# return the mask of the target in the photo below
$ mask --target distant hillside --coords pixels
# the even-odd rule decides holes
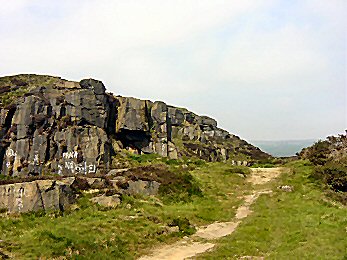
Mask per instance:
[[[288,140],[272,141],[268,141],[254,140],[250,141],[250,142],[258,147],[262,150],[274,156],[282,157],[287,156],[292,156],[299,152],[304,148],[312,145],[316,140],[312,139],[308,139],[310,140]]]

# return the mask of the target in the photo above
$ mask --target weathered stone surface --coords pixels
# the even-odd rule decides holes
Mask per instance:
[[[116,208],[121,202],[119,195],[105,196],[107,195],[102,195],[100,196],[96,196],[98,197],[91,198],[91,201],[105,207]]]
[[[215,128],[217,127],[217,123],[216,120],[213,119],[209,117],[205,116],[202,116],[198,118],[198,123],[199,125],[212,126],[210,127]]]
[[[102,189],[107,188],[108,185],[107,184],[105,179],[101,178],[83,178],[81,179],[86,179],[86,180],[88,184],[91,189]]]
[[[169,107],[168,111],[168,115],[170,120],[171,125],[176,126],[181,126],[183,124],[184,120],[185,117],[183,111],[182,113],[181,109],[173,107]]]
[[[88,89],[92,89],[95,94],[98,95],[102,95],[104,94],[106,89],[103,83],[100,81],[92,79],[83,79],[85,80],[81,80],[79,84],[82,88]]]
[[[148,181],[139,180],[135,181],[128,181],[128,187],[125,191],[126,194],[133,195],[139,194],[144,195],[157,195],[159,190],[160,183],[159,183],[155,181]]]
[[[129,98],[117,97],[119,103],[116,124],[116,133],[117,138],[121,141],[122,145],[125,149],[133,149],[140,153],[143,148],[148,147],[151,138],[149,132],[150,128],[149,123],[149,113],[148,106],[150,102],[133,98]]]
[[[0,186],[0,208],[5,208],[11,213],[18,212],[20,213],[25,212],[43,210],[64,210],[66,206],[72,203],[75,199],[75,195],[69,186],[64,182],[52,180],[39,180],[35,181],[3,185]]]
[[[167,105],[163,102],[159,101],[157,101],[153,103],[151,110],[151,117],[155,123],[159,124],[163,124],[167,122],[167,113],[168,109]]]
[[[269,156],[236,136],[222,129],[218,128],[215,120],[206,116],[199,116],[185,109],[169,106],[163,102],[159,101],[154,102],[128,97],[115,96],[105,93],[105,87],[101,81],[90,79],[85,79],[78,82],[67,81],[57,77],[32,75],[20,75],[0,78],[0,96],[9,92],[22,88],[25,95],[18,95],[5,104],[0,98],[0,106],[0,174],[14,176],[43,175],[47,173],[65,175],[107,173],[111,166],[112,156],[124,149],[136,154],[149,153],[156,153],[161,156],[175,159],[184,156],[191,156],[210,161],[223,161],[241,156],[251,160],[266,158]],[[112,165],[125,165],[115,161]]]
[[[62,175],[79,173],[83,174],[96,172],[109,166],[110,156],[110,139],[107,133],[108,129],[109,117],[113,105],[108,95],[105,94],[105,86],[99,81],[90,79],[81,81],[81,83],[65,81],[58,78],[33,75],[28,75],[29,85],[36,81],[37,85],[30,85],[30,91],[24,96],[19,96],[15,103],[8,109],[1,108],[0,119],[2,132],[0,131],[1,142],[0,147],[1,174],[17,176],[41,175],[45,172],[57,173]]]
[[[119,132],[123,130],[142,131],[149,131],[149,126],[147,113],[147,101],[141,100],[135,98],[127,97],[128,98],[119,97],[118,99],[120,103],[118,110],[118,115],[116,127],[116,132]]]
[[[284,191],[285,192],[293,192],[294,191],[294,187],[289,185],[284,185],[276,187],[280,190]]]
[[[167,145],[168,149],[167,147],[168,151],[168,157],[171,159],[178,159],[178,150],[174,143],[170,142],[168,142],[168,147]]]

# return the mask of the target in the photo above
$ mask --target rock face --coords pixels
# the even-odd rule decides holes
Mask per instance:
[[[109,95],[105,94],[105,87],[100,81],[92,80],[83,80],[79,83],[67,81],[54,77],[43,77],[31,75],[21,76],[26,83],[25,94],[16,96],[11,104],[1,107],[1,135],[0,162],[2,174],[15,176],[40,175],[46,172],[62,175],[94,173],[108,166],[110,159],[110,150],[108,122],[114,102]],[[8,84],[12,84],[14,78],[10,76]]]
[[[159,191],[160,183],[153,180],[142,180],[141,178],[134,180],[121,176],[111,178],[91,177],[78,176],[74,177],[64,177],[57,180],[38,180],[0,185],[0,212],[5,211],[9,213],[19,213],[40,211],[58,210],[63,211],[67,209],[71,204],[75,203],[81,192],[98,195],[90,199],[92,202],[105,207],[117,207],[121,202],[120,198],[122,194],[131,195],[142,195],[146,196],[153,195],[157,195]]]
[[[0,209],[6,209],[12,213],[16,212],[20,213],[25,212],[43,210],[64,210],[66,206],[75,201],[75,195],[70,187],[71,183],[69,179],[65,179],[64,181],[46,180],[39,180],[28,182],[9,184],[0,186]]]
[[[19,75],[0,78],[0,163],[1,175],[20,176],[53,174],[66,175],[104,173],[113,168],[112,163],[115,155],[123,150],[127,150],[137,154],[148,153],[156,153],[161,156],[177,159],[185,156],[199,158],[209,161],[223,161],[240,157],[244,160],[253,160],[265,158],[269,156],[240,138],[217,127],[217,123],[214,119],[204,116],[199,116],[185,109],[170,106],[160,101],[153,102],[129,97],[114,96],[105,92],[105,87],[101,81],[90,79],[85,79],[79,82],[75,82],[64,80],[58,77],[33,75]]]

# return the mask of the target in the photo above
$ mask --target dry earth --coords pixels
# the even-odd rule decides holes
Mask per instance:
[[[166,245],[153,250],[151,255],[142,257],[138,260],[177,260],[190,258],[207,251],[212,250],[216,243],[214,240],[229,235],[234,232],[243,219],[253,212],[249,208],[261,194],[267,194],[273,191],[256,188],[258,186],[269,182],[280,175],[284,168],[253,168],[250,177],[246,180],[253,184],[253,190],[252,194],[244,196],[244,201],[242,205],[240,205],[236,212],[235,218],[229,222],[216,222],[206,226],[199,227],[196,233],[190,237],[187,237],[182,240],[170,245]],[[248,255],[240,259],[250,259]]]

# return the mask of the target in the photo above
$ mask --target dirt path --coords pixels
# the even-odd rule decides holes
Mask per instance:
[[[253,168],[250,176],[246,181],[253,183],[254,190],[252,194],[244,196],[244,201],[242,205],[240,205],[236,212],[234,220],[230,222],[216,222],[206,226],[200,227],[194,235],[170,245],[163,246],[154,250],[150,256],[141,257],[139,260],[176,260],[189,258],[212,249],[215,245],[214,239],[217,239],[229,235],[234,232],[243,219],[253,212],[249,208],[261,194],[267,194],[273,192],[270,190],[256,189],[257,186],[264,184],[278,177],[284,168]]]

